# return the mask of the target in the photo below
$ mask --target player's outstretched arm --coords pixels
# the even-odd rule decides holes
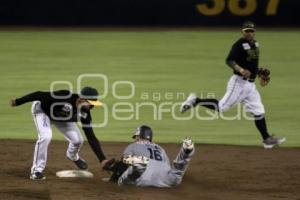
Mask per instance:
[[[97,157],[102,167],[103,166],[106,164],[107,160],[104,154],[99,141],[95,135],[95,134],[92,127],[89,121],[91,120],[85,121],[82,119],[81,121],[83,125],[83,127],[82,128],[85,134],[89,144],[93,151]]]
[[[31,93],[19,98],[15,98],[10,100],[9,104],[13,107],[18,106],[24,104],[28,102],[36,101],[40,101],[41,100],[49,97],[50,93],[49,92],[45,92],[37,91],[32,93]]]

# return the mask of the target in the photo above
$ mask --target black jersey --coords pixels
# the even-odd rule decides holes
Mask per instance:
[[[90,124],[91,120],[91,116],[89,111],[78,110],[76,106],[76,101],[79,97],[79,95],[75,93],[71,93],[70,91],[66,90],[60,90],[58,91],[48,92],[44,92],[38,91],[24,96],[20,98],[16,99],[16,106],[21,105],[28,102],[37,101],[41,101],[41,107],[44,112],[50,119],[54,121],[71,122],[76,122],[79,120],[86,124]]]
[[[255,79],[257,74],[259,62],[259,43],[256,41],[251,41],[251,42],[243,38],[241,38],[236,42],[234,43],[230,52],[226,60],[226,62],[231,68],[232,66],[233,68],[232,63],[236,63],[237,64],[243,68],[248,70],[252,73],[250,79]],[[241,75],[240,73],[234,70],[234,74]]]
[[[91,125],[92,119],[90,111],[77,110],[76,101],[79,97],[79,95],[75,93],[71,93],[70,91],[66,90],[58,90],[60,91],[49,92],[45,92],[37,91],[16,99],[16,106],[18,106],[28,102],[37,101],[41,101],[41,107],[44,112],[50,119],[54,121],[67,122],[76,122],[80,120],[83,125],[82,128],[86,136],[91,147],[98,158],[101,161],[106,159],[100,145],[98,140],[95,135],[93,129]]]

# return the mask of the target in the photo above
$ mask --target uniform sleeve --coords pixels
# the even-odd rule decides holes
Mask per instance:
[[[37,101],[39,101],[49,98],[49,94],[51,93],[47,92],[36,91],[36,92],[31,93],[24,96],[16,99],[16,105],[18,106],[24,104],[28,102]]]
[[[65,99],[69,98],[72,94],[71,91],[67,90],[59,90],[57,91],[53,91],[52,94],[55,98],[55,96],[59,97],[59,99]]]
[[[226,59],[226,63],[229,67],[234,68],[235,64],[236,66],[236,61],[240,55],[240,50],[239,43],[235,43],[232,47]]]
[[[95,135],[95,134],[91,125],[91,117],[90,113],[88,113],[88,117],[85,119],[82,118],[81,120],[82,126],[83,124],[82,128],[85,134],[89,144],[93,151],[96,155],[98,159],[100,162],[106,159],[105,155],[104,154],[99,141]]]

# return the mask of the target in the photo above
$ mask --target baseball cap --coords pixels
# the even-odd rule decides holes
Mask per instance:
[[[88,102],[89,103],[94,106],[100,106],[104,104],[98,100],[98,95],[99,95],[98,91],[94,88],[90,87],[86,87],[82,88],[82,89],[80,93],[80,97],[87,100]]]
[[[242,30],[244,32],[248,30],[255,31],[255,24],[251,21],[247,21],[243,23]]]

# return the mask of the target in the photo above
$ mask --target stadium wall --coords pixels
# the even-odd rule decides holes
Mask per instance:
[[[295,27],[300,25],[300,1],[296,0],[0,0],[0,25],[40,25],[71,26],[86,25],[90,26],[105,25],[128,25],[130,26],[143,25],[147,26],[158,25],[166,26],[171,25],[185,25],[196,26],[200,25],[209,26],[227,26],[239,24],[247,19],[255,21],[258,24],[266,26],[293,26]]]

